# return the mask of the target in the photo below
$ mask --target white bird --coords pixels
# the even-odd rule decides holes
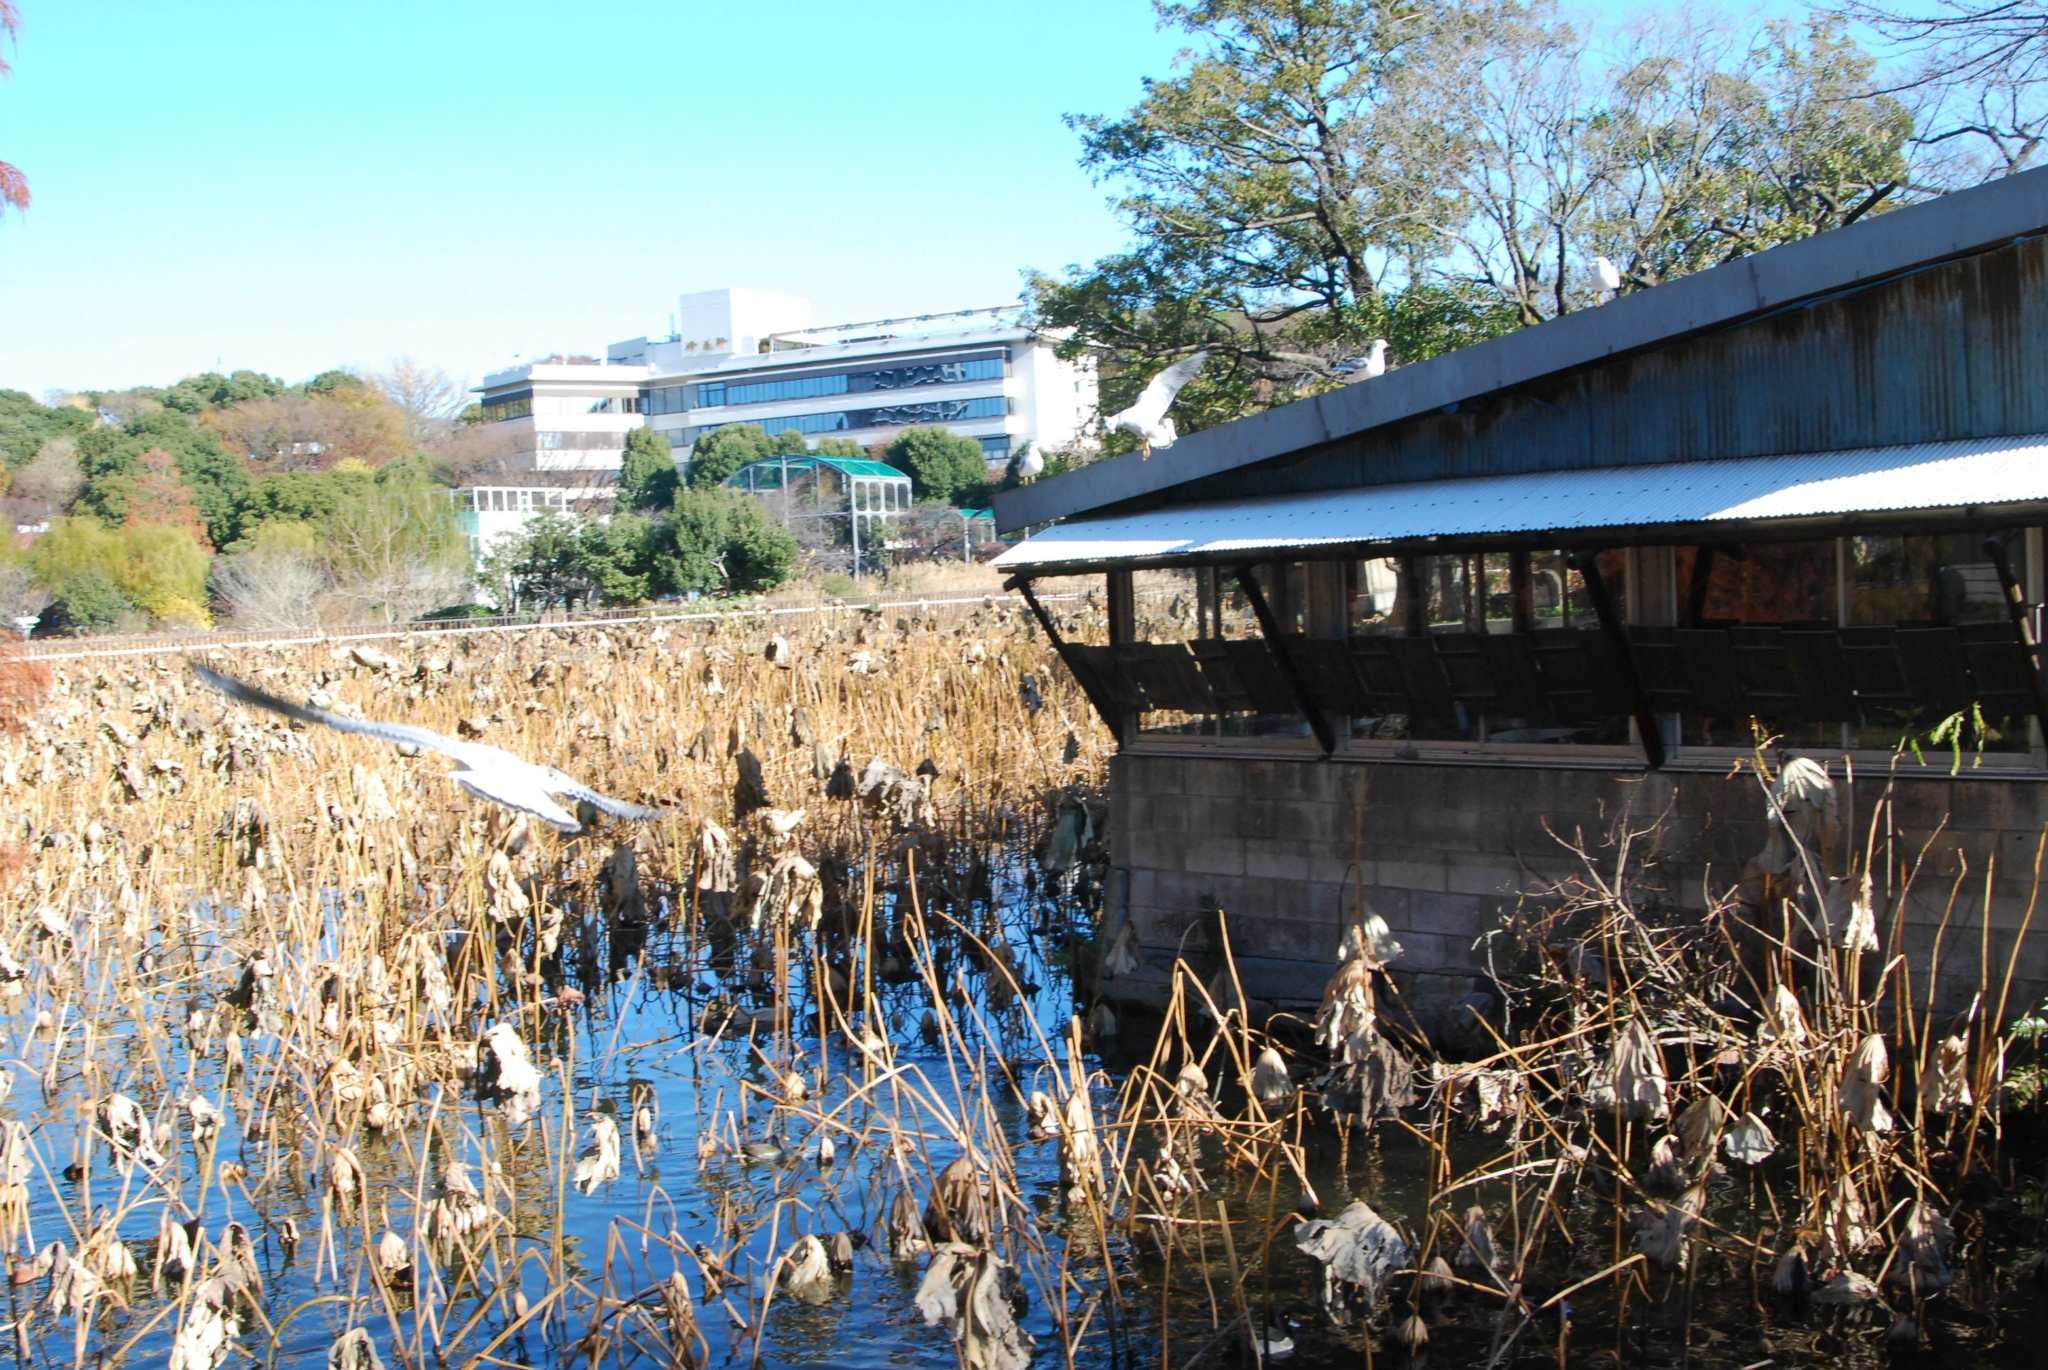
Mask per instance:
[[[1593,259],[1592,266],[1595,277],[1602,291],[1612,294],[1618,291],[1622,283],[1622,275],[1614,263],[1607,256],[1599,255]]]
[[[1385,338],[1376,338],[1371,342],[1367,354],[1353,364],[1353,381],[1378,378],[1386,373],[1389,368],[1387,353],[1389,345]]]
[[[1031,446],[1027,444],[1019,455],[1017,463],[1017,473],[1020,480],[1033,480],[1042,474],[1045,468],[1045,462],[1041,453]]]
[[[621,819],[645,820],[663,816],[668,810],[643,807],[602,795],[552,767],[538,766],[495,747],[452,739],[421,727],[354,719],[289,702],[193,663],[193,671],[204,684],[239,702],[276,713],[295,720],[449,756],[456,761],[455,782],[472,796],[534,815],[568,834],[583,831],[578,819],[551,798],[558,795],[589,803],[598,810]]]
[[[1109,429],[1133,432],[1145,440],[1144,455],[1148,457],[1153,447],[1169,447],[1177,440],[1177,431],[1167,413],[1182,388],[1200,371],[1207,358],[1207,351],[1200,351],[1166,368],[1153,377],[1133,405],[1110,418],[1108,424]]]

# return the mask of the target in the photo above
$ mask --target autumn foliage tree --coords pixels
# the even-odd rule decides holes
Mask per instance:
[[[206,551],[213,551],[213,546],[191,490],[184,482],[173,457],[161,448],[152,448],[139,459],[141,470],[129,488],[124,526],[131,527],[141,524],[159,524],[184,530]]]
[[[25,177],[15,166],[0,160],[0,206],[8,206],[25,211],[30,203],[30,191]],[[0,33],[10,40],[16,36],[19,20],[18,11],[11,0],[0,0]],[[0,57],[0,77],[4,77],[11,70],[4,59]]]

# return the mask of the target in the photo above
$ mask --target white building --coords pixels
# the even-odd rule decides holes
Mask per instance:
[[[471,486],[449,492],[457,512],[457,523],[468,542],[472,559],[480,561],[499,540],[522,533],[534,516],[547,508],[566,513],[572,509],[576,491],[557,487]]]
[[[511,438],[513,469],[547,472],[617,472],[622,466],[626,432],[641,425],[641,394],[651,375],[645,366],[601,364],[590,358],[555,359],[520,365],[487,375],[481,388],[483,412],[495,431]]]
[[[618,470],[627,430],[645,423],[665,435],[682,465],[700,435],[725,424],[755,423],[773,435],[793,428],[812,445],[829,436],[871,446],[912,425],[940,426],[978,440],[995,471],[1026,443],[1051,451],[1080,443],[1097,402],[1092,362],[1059,360],[1050,341],[1033,337],[1013,307],[815,328],[808,300],[740,288],[682,295],[670,338],[637,338],[610,346],[605,362],[539,363],[492,374],[483,386],[486,415],[512,425],[537,471]]]

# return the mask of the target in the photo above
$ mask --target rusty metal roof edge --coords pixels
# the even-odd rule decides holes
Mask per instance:
[[[994,496],[996,521],[1002,533],[1056,520],[1334,441],[1463,401],[1756,317],[1771,311],[1991,249],[2048,228],[2048,168],[2041,167],[1755,254],[1663,285],[1388,372],[1383,376],[1191,434],[1147,459],[1128,454]]]

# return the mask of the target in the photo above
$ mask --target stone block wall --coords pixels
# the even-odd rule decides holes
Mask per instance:
[[[1111,921],[1128,919],[1143,950],[1143,969],[1102,985],[1107,998],[1158,1003],[1175,957],[1206,905],[1223,909],[1245,994],[1283,1009],[1312,1011],[1333,968],[1342,928],[1360,904],[1384,918],[1405,948],[1394,981],[1426,1026],[1457,1018],[1459,1001],[1488,989],[1485,936],[1522,897],[1573,874],[1580,860],[1553,836],[1576,837],[1611,866],[1610,840],[1622,825],[1641,831],[1656,861],[1654,885],[1673,906],[1698,913],[1731,888],[1768,837],[1762,790],[1754,774],[1676,767],[1660,772],[1370,758],[1176,752],[1151,745],[1122,752],[1111,765]],[[2037,854],[2048,826],[2048,777],[1949,776],[1943,764],[1893,781],[1866,773],[1842,788],[1844,823],[1860,850],[1886,789],[1895,885],[1887,888],[1879,858],[1879,931],[1887,947],[1901,917],[1900,946],[1915,963],[1918,988],[1945,912],[1938,1009],[1964,1008],[1977,991],[1987,941],[1989,996],[1994,1002],[2033,890]],[[2041,907],[2020,953],[2007,1017],[2038,1002],[2048,989],[2048,907]],[[1896,897],[1896,867],[1919,862],[1903,901]],[[1834,869],[1845,870],[1848,831],[1844,832]]]

